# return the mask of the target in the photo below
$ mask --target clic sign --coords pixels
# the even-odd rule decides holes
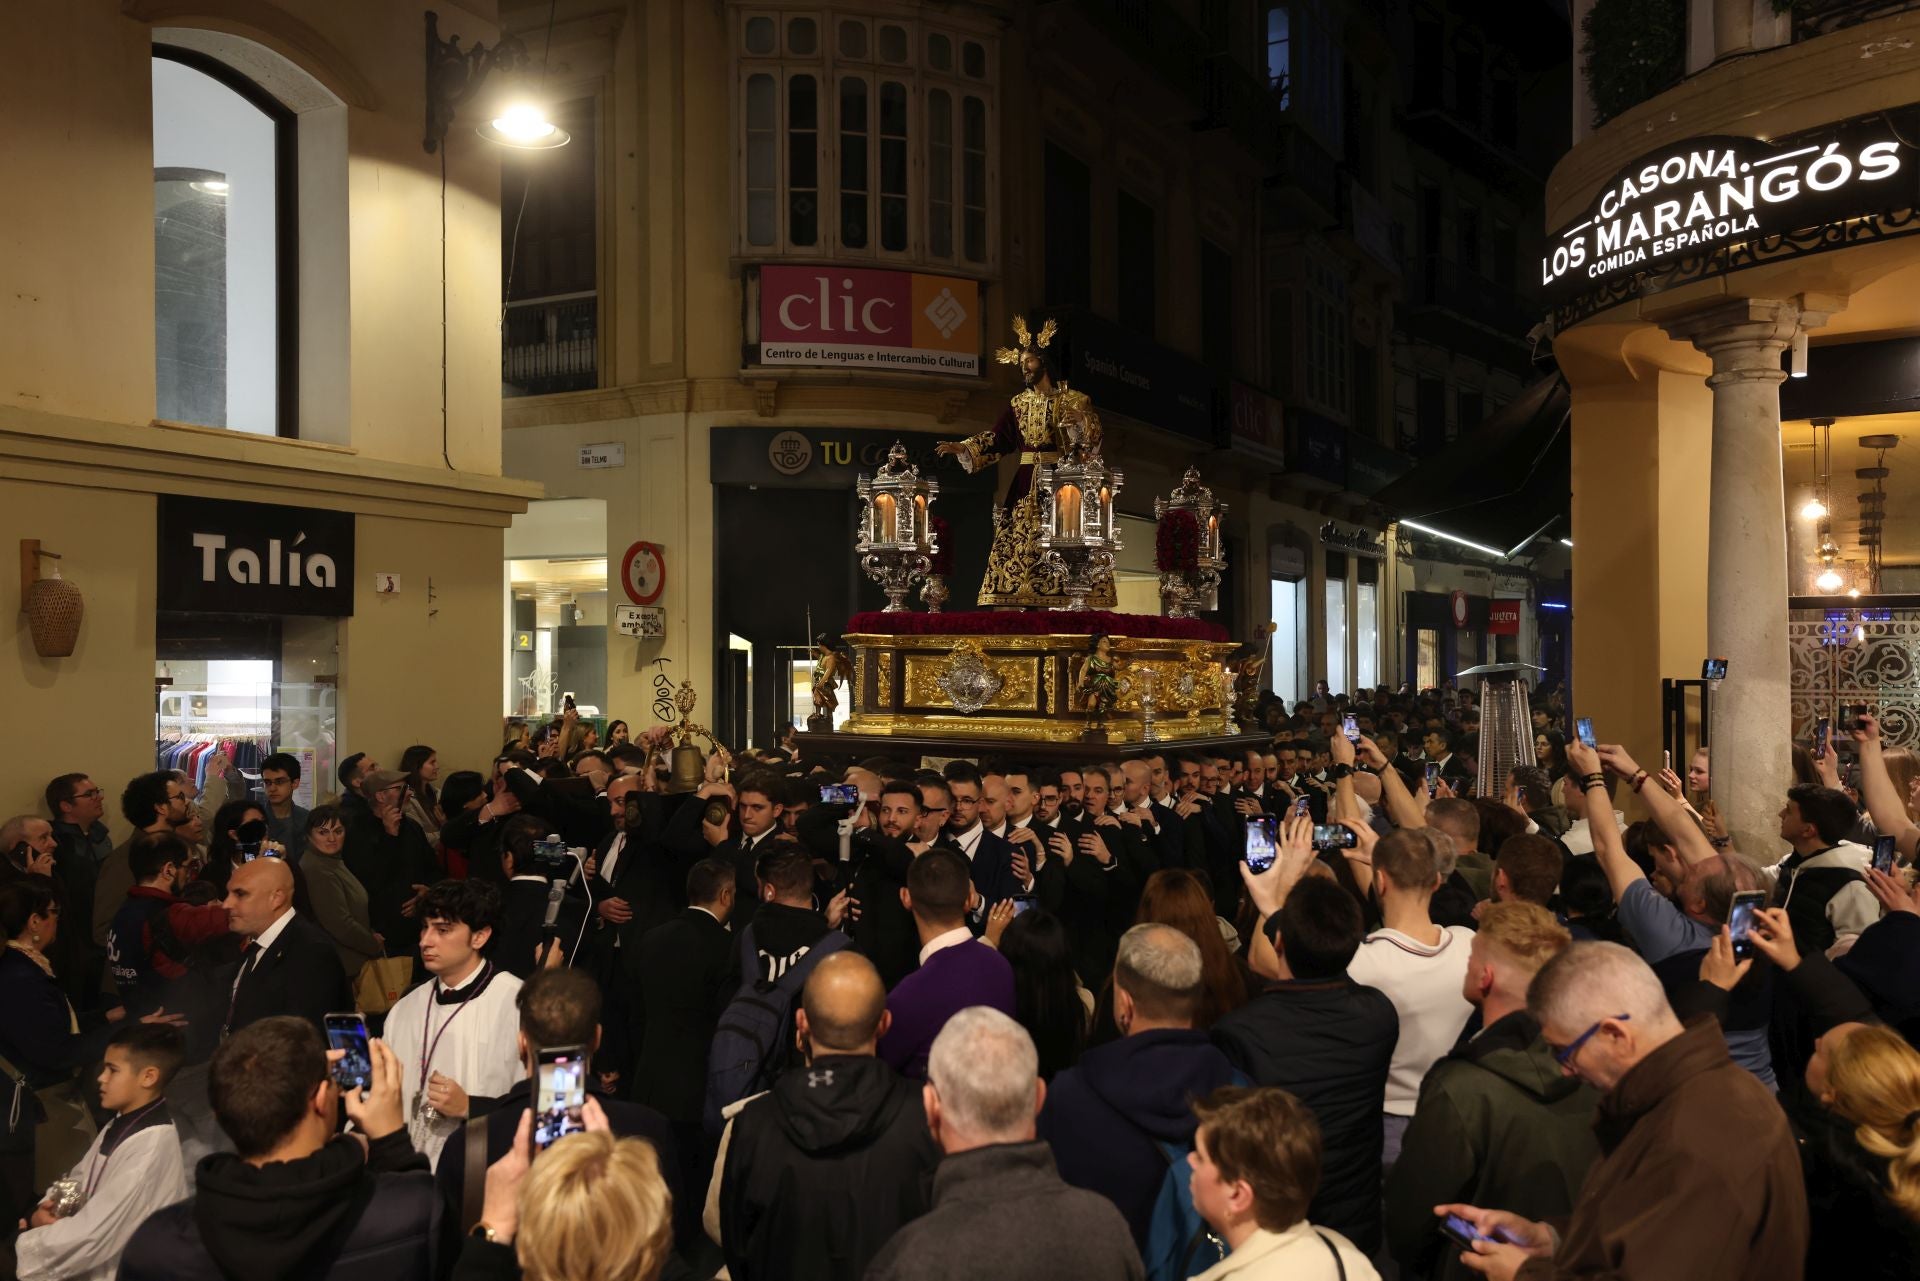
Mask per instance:
[[[760,295],[758,360],[761,365],[825,366],[976,375],[980,370],[979,285],[961,278],[862,268],[763,266],[759,274]]]
[[[1597,287],[1620,288],[1663,264],[1710,256],[1741,244],[1913,207],[1916,193],[1916,156],[1884,117],[1876,115],[1769,142],[1725,135],[1694,139],[1648,155],[1614,175],[1579,219],[1551,236],[1541,262],[1541,283],[1555,303]],[[1714,273],[1711,269],[1690,273],[1689,279]]]

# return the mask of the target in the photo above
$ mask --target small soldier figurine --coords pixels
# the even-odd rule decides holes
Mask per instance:
[[[1117,702],[1119,690],[1111,652],[1111,642],[1108,635],[1101,633],[1089,637],[1089,653],[1075,691],[1082,696],[1088,715],[1088,728],[1083,738],[1089,742],[1107,742],[1106,719],[1112,713]]]

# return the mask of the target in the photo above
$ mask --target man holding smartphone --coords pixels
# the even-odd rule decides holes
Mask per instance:
[[[1776,882],[1772,905],[1787,910],[1800,953],[1827,952],[1839,939],[1854,936],[1880,919],[1880,907],[1864,879],[1871,852],[1844,839],[1857,820],[1857,810],[1843,792],[1830,788],[1804,785],[1790,788],[1779,816],[1779,838],[1789,844],[1793,852],[1772,869]]]

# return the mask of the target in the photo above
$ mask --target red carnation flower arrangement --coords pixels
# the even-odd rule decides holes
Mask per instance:
[[[1181,619],[1101,611],[1060,612],[1048,610],[1019,611],[969,611],[934,614],[863,612],[850,617],[843,631],[850,635],[1086,635],[1097,634],[1165,640],[1227,641],[1226,627],[1204,619]]]
[[[1198,569],[1200,534],[1197,520],[1192,512],[1182,507],[1167,511],[1158,524],[1156,538],[1156,568],[1163,572],[1190,573]]]
[[[949,536],[949,524],[939,515],[929,515],[928,521],[930,536],[936,548],[930,558],[930,574],[944,577],[952,575],[953,553]]]

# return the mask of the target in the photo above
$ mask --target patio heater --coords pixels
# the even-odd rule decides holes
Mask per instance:
[[[1459,671],[1457,678],[1481,677],[1480,708],[1480,736],[1475,785],[1476,795],[1503,800],[1507,781],[1515,766],[1536,764],[1527,678],[1546,669],[1526,663],[1480,665]]]

